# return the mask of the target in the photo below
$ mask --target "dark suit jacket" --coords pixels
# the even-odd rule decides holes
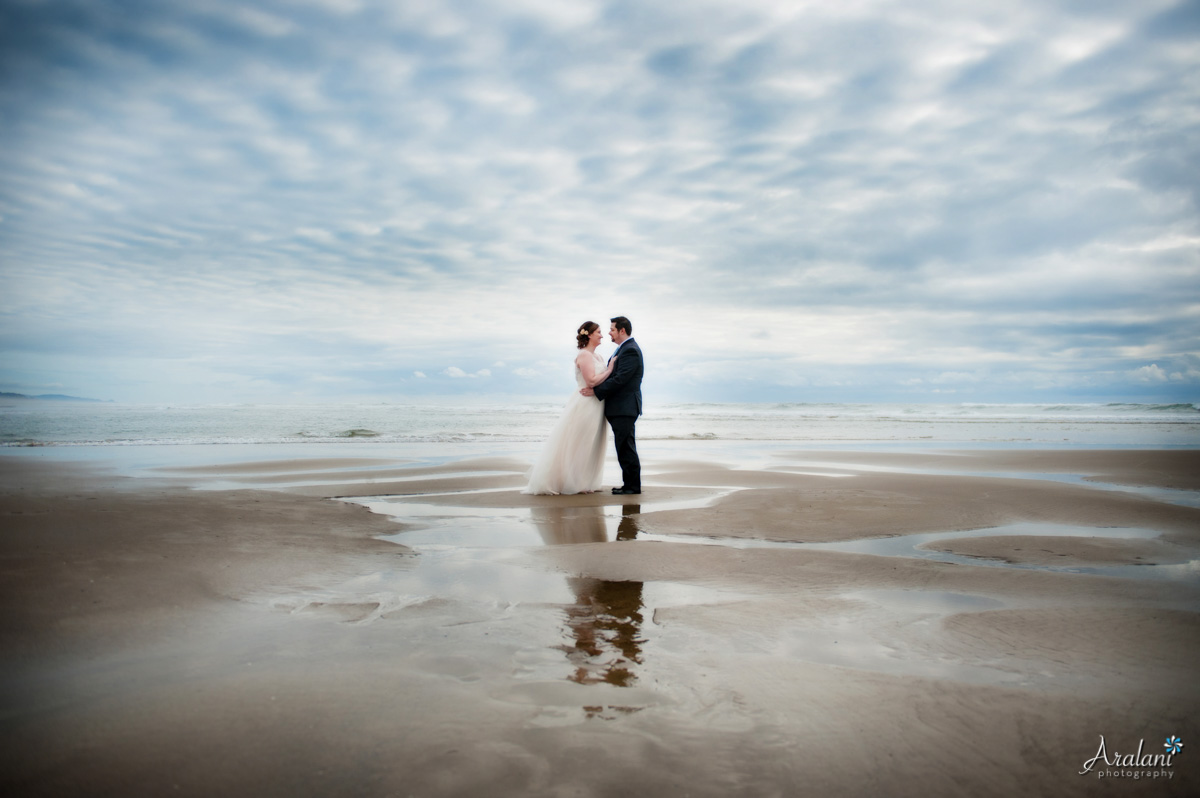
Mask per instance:
[[[609,418],[623,416],[639,417],[642,412],[642,396],[640,388],[644,370],[641,350],[634,339],[628,339],[619,349],[615,368],[608,378],[593,389],[596,397],[605,401],[605,416]]]

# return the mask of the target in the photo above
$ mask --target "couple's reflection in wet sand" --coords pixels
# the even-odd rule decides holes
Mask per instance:
[[[623,687],[632,685],[637,680],[636,667],[642,663],[643,582],[570,577],[567,581],[575,596],[575,603],[566,608],[566,626],[572,641],[560,646],[575,669],[568,679],[581,684],[606,683]],[[549,545],[604,542],[608,540],[606,519],[602,507],[541,507],[532,509],[532,517],[544,541]],[[616,536],[617,541],[635,540],[638,533],[637,518],[641,506],[625,505]]]

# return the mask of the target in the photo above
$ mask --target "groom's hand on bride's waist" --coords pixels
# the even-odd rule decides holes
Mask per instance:
[[[585,387],[580,389],[580,393],[585,396],[594,396],[594,392],[593,388],[589,387]]]

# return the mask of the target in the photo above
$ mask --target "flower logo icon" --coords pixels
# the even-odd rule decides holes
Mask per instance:
[[[1183,744],[1180,738],[1174,735],[1167,737],[1164,746],[1167,752],[1171,754],[1176,754],[1183,748]]]

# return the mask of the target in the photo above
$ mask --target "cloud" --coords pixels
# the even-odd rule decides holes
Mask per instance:
[[[1144,383],[1159,383],[1166,382],[1169,378],[1166,372],[1156,364],[1151,364],[1137,369],[1131,372],[1131,377],[1136,381]]]
[[[473,373],[468,373],[458,367],[452,366],[441,372],[443,374],[454,379],[471,378],[482,378],[491,376],[490,370],[486,369],[481,369]]]
[[[1187,397],[1200,383],[1191,359],[1200,349],[1194,310],[1200,302],[1200,148],[1194,3],[948,5],[937,0],[829,5],[713,1],[698,5],[528,1],[373,5],[350,0],[242,3],[186,4],[7,3],[0,14],[0,378],[128,398],[191,395],[219,369],[257,400],[319,389],[302,374],[329,374],[324,390],[397,391],[394,374],[441,374],[424,384],[488,391],[568,391],[577,323],[627,314],[648,354],[648,389],[679,396],[773,397],[836,382],[850,398],[923,395],[948,386],[979,396],[1020,393],[1004,374],[1026,374],[1028,395]]]
[[[943,372],[932,377],[927,381],[931,384],[938,385],[948,385],[977,384],[985,378],[978,373],[962,372]]]

